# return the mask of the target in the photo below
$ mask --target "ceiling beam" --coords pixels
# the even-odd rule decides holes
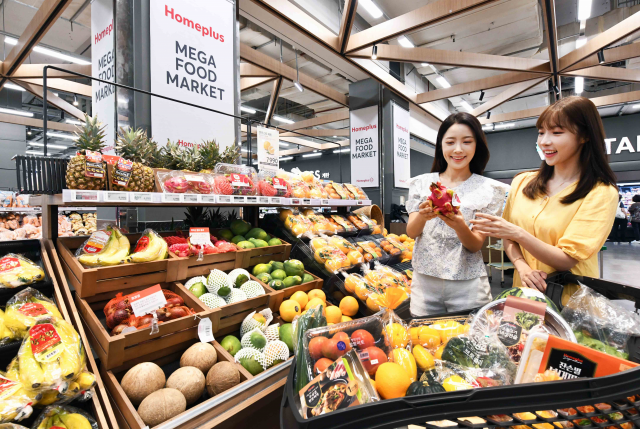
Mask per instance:
[[[640,12],[638,12],[620,22],[609,29],[599,34],[590,40],[583,46],[570,52],[559,59],[559,68],[562,72],[582,60],[596,53],[600,50],[616,42],[640,29]]]
[[[279,96],[282,85],[283,78],[278,76],[273,82],[273,84],[269,102],[264,123],[270,124],[273,117]]]
[[[399,36],[428,26],[492,2],[496,0],[438,0],[419,8],[359,32],[352,35],[346,48],[346,52],[352,52]]]
[[[640,82],[640,70],[636,69],[628,69],[615,67],[599,66],[594,66],[596,67],[587,68],[569,72],[562,72],[562,76],[580,76],[589,79],[599,79],[612,81],[633,82]]]
[[[20,125],[37,128],[43,128],[43,120],[26,117],[9,114],[0,113],[0,122],[5,123]],[[49,130],[63,131],[66,132],[73,132],[77,131],[77,127],[73,125],[64,123],[60,123],[52,121],[48,121],[47,126]]]
[[[356,17],[356,13],[358,4],[358,0],[345,0],[340,26],[338,38],[338,50],[340,53],[344,53],[349,41],[352,29],[352,27]]]
[[[625,45],[603,50],[605,62],[602,65],[609,64],[633,58],[640,57],[640,43],[633,43]],[[566,69],[564,72],[568,72],[601,65],[596,53]]]
[[[11,77],[28,57],[31,51],[39,42],[71,3],[71,0],[45,0],[39,8],[23,32],[17,43],[11,50],[6,57],[2,65],[2,73],[4,77],[0,78],[0,88],[2,88],[7,81],[7,77]]]
[[[381,67],[375,62],[369,59],[353,58],[352,60],[370,74],[375,79],[384,85],[405,98],[412,103],[416,103],[416,93],[401,82],[393,77],[389,72]],[[433,117],[434,119],[439,121],[437,118]],[[431,116],[431,113],[426,113]]]
[[[296,70],[293,68],[265,54],[253,49],[244,43],[240,43],[240,53],[242,60],[255,64],[287,79],[292,81],[296,81]],[[299,73],[299,80],[301,85],[305,88],[320,95],[335,101],[344,106],[348,106],[348,96],[334,89],[303,73]]]
[[[62,91],[74,94],[82,95],[86,97],[92,97],[92,88],[91,86],[64,79],[54,78],[53,79],[49,78],[47,81],[48,88]],[[39,86],[43,86],[43,79],[35,78],[27,78],[23,79],[19,79],[24,82],[33,84]],[[18,79],[10,79],[14,81]]]
[[[47,103],[81,120],[84,120],[85,114],[83,111],[68,103],[48,90],[47,93]],[[12,80],[13,83],[20,86],[32,94],[41,99],[43,99],[44,94],[43,87],[30,83],[19,80]]]
[[[312,127],[349,119],[349,110],[347,109],[340,110],[342,111],[319,116],[314,118],[304,120],[291,124],[280,125],[279,128],[285,129],[289,131],[293,131]]]
[[[254,64],[248,63],[240,63],[240,77],[276,77],[277,75],[273,72],[265,69]]]
[[[335,51],[339,51],[338,42],[338,36],[325,27],[312,17],[288,0],[256,0],[259,4],[274,11],[292,24],[296,26],[301,30],[311,35]]]
[[[631,102],[640,101],[640,91],[633,91],[629,92],[611,95],[592,98],[590,99],[597,107],[601,107]]]
[[[545,81],[548,77],[544,77],[535,79],[514,84],[507,89],[493,97],[489,100],[476,108],[470,113],[476,117],[500,105],[521,94],[540,83]]]
[[[421,104],[456,96],[499,87],[538,78],[540,75],[536,73],[522,72],[511,72],[454,85],[449,88],[439,89],[423,93],[417,94],[417,103]]]
[[[556,23],[555,4],[555,0],[541,0],[543,11],[543,20],[545,25],[547,40],[547,44],[551,75],[553,85],[557,87],[559,91],[559,95],[556,95],[554,90],[554,100],[556,96],[561,97],[561,82],[558,74],[559,70],[558,57],[557,28]]]
[[[414,48],[406,48],[399,45],[388,45],[382,44],[377,46],[377,54],[378,60],[382,60],[415,63],[424,63],[486,69],[533,72],[549,74],[550,70],[548,61],[525,58],[485,54],[469,52],[450,51],[444,50],[418,47]],[[369,47],[351,53],[347,56],[353,58],[371,58],[373,47]]]
[[[290,132],[286,132],[280,133],[280,137],[293,137],[298,136],[301,134],[311,137],[333,137],[331,136],[345,137],[349,136],[349,129],[303,129],[296,132],[297,133]]]
[[[242,91],[259,86],[276,79],[276,77],[240,77],[240,87],[241,91]]]
[[[91,65],[65,64],[22,64],[10,77],[23,79],[24,78],[43,78],[44,71],[44,67],[48,65],[54,66],[85,75],[91,75]],[[47,78],[83,79],[83,78],[69,73],[51,69],[47,73]]]

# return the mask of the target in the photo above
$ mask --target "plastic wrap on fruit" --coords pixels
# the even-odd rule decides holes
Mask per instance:
[[[259,195],[270,197],[283,197],[287,198],[291,196],[292,189],[290,184],[284,179],[263,172],[259,172],[258,179],[257,188]]]
[[[125,262],[130,263],[137,263],[164,260],[168,255],[168,244],[158,233],[151,229],[144,230],[133,251],[130,255],[125,258]]]
[[[317,235],[324,234],[334,235],[337,232],[337,228],[327,221],[325,217],[320,214],[316,214],[312,209],[303,209],[302,213],[312,224],[312,232]]]
[[[256,171],[251,167],[242,165],[230,164],[217,164],[215,169],[214,182],[214,193],[221,195],[257,195],[257,190],[256,186],[257,176]]]
[[[213,184],[213,178],[210,174],[200,173],[191,173],[185,172],[184,177],[188,183],[187,193],[206,194],[212,194],[214,189]]]
[[[106,317],[106,324],[109,329],[113,329],[120,325],[124,325],[137,327],[145,325],[151,322],[151,316],[147,315],[136,318],[134,315],[133,309],[129,300],[129,295],[124,295],[118,292],[115,297],[110,300],[106,305],[103,310]],[[184,299],[172,291],[166,289],[162,289],[163,294],[167,303],[163,309],[159,309],[159,314],[164,312],[160,310],[171,308],[184,306]],[[141,319],[134,322],[131,318]]]
[[[0,345],[7,344],[14,341],[18,338],[17,333],[10,329],[6,327],[5,322],[5,312],[0,308]]]
[[[308,194],[308,198],[318,199],[329,198],[328,193],[324,189],[320,181],[316,177],[312,171],[301,171],[297,168],[293,168],[291,173],[298,175],[305,183],[309,190]]]
[[[87,267],[94,267],[118,265],[124,263],[127,256],[130,250],[130,243],[127,237],[114,225],[108,225],[103,229],[95,231],[84,243],[81,247],[77,249],[75,254],[81,264]]]
[[[442,386],[446,392],[507,385],[511,384],[511,378],[507,371],[501,368],[489,368],[491,369],[465,367],[451,362],[439,360],[435,360],[434,367],[424,372],[420,378],[421,381],[428,381],[430,385],[435,384]]]
[[[345,275],[344,286],[345,290],[349,293],[358,297],[362,302],[366,302],[367,298],[371,293],[375,292],[375,289],[370,287],[362,275],[355,273],[349,273],[343,272],[344,277]]]
[[[30,287],[21,291],[8,300],[5,307],[4,320],[5,327],[13,331],[15,338],[25,338],[27,334],[28,329],[34,325],[40,320],[52,317],[63,319],[55,303],[43,295],[38,291]]]
[[[320,247],[319,242],[314,248],[314,258],[318,263],[323,264],[328,271],[334,273],[342,269],[350,268],[352,265],[348,257],[339,249],[328,244]]]
[[[0,429],[30,429],[27,427],[23,426],[19,424],[11,423],[0,423]]]
[[[331,181],[327,181],[323,183],[323,186],[330,199],[349,199],[348,195],[346,191],[341,184]]]
[[[186,193],[189,189],[189,182],[186,177],[184,172],[180,171],[172,171],[171,173],[165,176],[161,182],[164,192],[169,193]]]
[[[360,187],[350,184],[343,184],[343,187],[349,191],[354,197],[354,199],[359,200],[364,200],[368,199],[367,195],[364,192]]]
[[[380,281],[384,287],[396,287],[408,293],[410,288],[406,282],[405,276],[401,273],[394,269],[386,265],[381,264],[375,260],[374,265],[374,269],[382,274],[380,277]]]
[[[18,421],[23,419],[29,417],[33,410],[32,406],[42,395],[34,391],[29,390],[25,388],[18,378],[17,373],[10,364],[7,373],[0,372],[0,422],[5,422]]]
[[[52,405],[61,405],[76,401],[84,402],[90,399],[93,395],[92,389],[96,383],[95,375],[90,372],[85,370],[74,380],[70,382],[66,390],[62,392],[56,389],[46,390],[40,393],[41,397],[35,405],[37,408],[41,408]]]
[[[13,288],[32,284],[44,280],[45,276],[44,270],[37,264],[21,255],[10,253],[0,259],[0,288]]]
[[[51,406],[47,406],[40,414],[31,429],[47,429],[55,427],[62,428],[99,429],[97,423],[94,418],[84,411],[77,408],[65,405],[55,405]]]
[[[312,371],[309,367],[309,357],[308,350],[305,346],[305,333],[310,329],[328,326],[324,314],[324,305],[319,305],[308,310],[304,314],[295,317],[292,323],[293,333],[293,344],[296,357],[296,365],[295,392],[296,394],[303,388],[313,379],[313,375]]]
[[[304,216],[294,211],[293,214],[287,214],[286,218],[284,222],[285,227],[290,231],[295,238],[299,238],[303,236],[311,237],[313,234],[312,230],[313,226],[312,222]]]

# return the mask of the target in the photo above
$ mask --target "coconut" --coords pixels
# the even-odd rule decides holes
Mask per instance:
[[[215,349],[211,344],[207,343],[198,342],[189,347],[183,354],[180,360],[180,366],[183,367],[190,366],[199,369],[203,374],[207,374],[210,369],[217,361],[217,353]]]
[[[184,396],[188,405],[191,405],[199,399],[204,391],[205,385],[205,376],[198,368],[190,366],[184,366],[173,372],[167,381],[165,387],[175,389],[181,392]]]
[[[152,393],[143,400],[138,409],[138,413],[146,425],[153,427],[180,414],[186,410],[186,399],[180,391],[170,388],[165,388]]]
[[[124,376],[121,381],[121,385],[127,396],[136,407],[148,396],[152,393],[164,387],[166,381],[165,374],[159,366],[151,362],[143,362],[132,367]]]
[[[223,392],[239,384],[240,382],[240,374],[234,363],[226,361],[222,361],[214,365],[209,371],[206,377],[206,383],[207,391],[211,397]]]

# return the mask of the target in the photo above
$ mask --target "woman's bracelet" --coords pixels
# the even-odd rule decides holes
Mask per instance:
[[[515,267],[515,262],[519,260],[524,260],[524,257],[519,257],[517,258],[512,261],[511,261],[514,265]]]

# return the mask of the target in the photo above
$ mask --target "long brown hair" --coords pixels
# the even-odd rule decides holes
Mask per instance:
[[[444,136],[450,127],[456,124],[462,124],[468,126],[472,131],[476,144],[475,154],[470,162],[469,167],[471,172],[480,175],[482,174],[489,160],[489,151],[485,135],[478,119],[465,111],[449,115],[442,123],[438,131],[435,150],[435,155],[431,172],[444,173],[448,165],[444,157],[442,147],[442,143]]]
[[[603,125],[597,109],[593,102],[586,98],[578,96],[571,96],[562,99],[550,106],[541,114],[536,123],[536,127],[549,129],[555,127],[561,127],[573,133],[584,142],[581,146],[579,158],[580,170],[580,177],[575,190],[560,201],[564,204],[570,204],[583,198],[599,183],[613,186],[617,189],[615,176],[609,165],[605,147],[605,134]],[[543,161],[535,178],[528,183],[523,190],[524,195],[534,200],[536,196],[546,194],[547,188],[547,183],[553,175],[554,168]]]

